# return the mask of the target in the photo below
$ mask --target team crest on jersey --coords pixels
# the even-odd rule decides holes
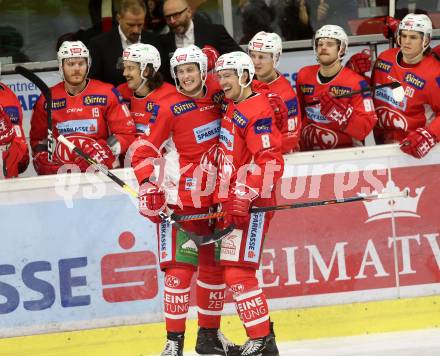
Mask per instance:
[[[12,123],[15,124],[19,124],[19,111],[18,107],[12,106],[6,106],[5,108],[4,106],[4,110],[8,116],[9,116]]]
[[[272,120],[269,116],[269,118],[265,118],[257,120],[254,125],[254,130],[256,134],[272,133],[271,127],[272,125]]]
[[[105,95],[85,95],[83,99],[83,104],[86,106],[94,106],[96,105],[103,106],[107,105],[107,101],[108,97]]]
[[[197,105],[196,104],[193,100],[191,100],[187,101],[181,102],[171,106],[171,110],[175,116],[179,116],[180,115],[197,109]]]
[[[211,97],[212,101],[217,104],[219,104],[223,102],[224,96],[224,92],[222,91],[221,91],[214,93]]]
[[[60,134],[64,135],[76,133],[91,134],[97,134],[97,119],[84,119],[82,120],[72,120],[56,123],[56,127],[59,133]]]
[[[156,121],[158,114],[158,113],[160,106],[151,101],[149,101],[146,103],[145,110],[146,112],[151,113],[151,116],[149,120],[150,123],[154,123]]]
[[[225,127],[221,127],[220,131],[219,140],[229,151],[232,151],[234,146],[234,135],[228,131]]]
[[[78,155],[69,149],[66,145],[58,142],[56,145],[55,154],[59,161],[63,163],[73,163]],[[84,150],[90,146],[93,146],[93,144],[96,144],[96,140],[90,137],[82,135],[71,135],[66,137],[68,141],[72,142],[73,144],[81,150]]]
[[[304,84],[300,85],[300,87],[301,92],[305,95],[313,95],[314,93],[315,87],[316,86],[307,84]]]
[[[219,136],[220,130],[220,119],[217,119],[204,125],[197,127],[193,129],[194,135],[197,143],[202,143],[206,141],[210,140]]]
[[[376,64],[376,69],[383,72],[388,73],[390,72],[392,67],[392,63],[381,59],[379,59]]]
[[[346,94],[352,91],[352,88],[348,87],[338,86],[332,85],[334,86],[330,86],[329,91],[333,93],[336,96],[338,96]]]
[[[378,127],[386,129],[400,129],[407,132],[408,127],[408,123],[406,119],[402,114],[387,107],[381,106],[376,108],[376,112],[378,119]]]
[[[289,118],[298,115],[298,103],[297,98],[295,98],[293,99],[287,100],[285,103],[288,109],[288,116]]]
[[[331,149],[337,146],[338,140],[337,134],[331,130],[317,126],[313,124],[309,124],[303,128],[301,136],[305,147],[309,149]]]
[[[67,104],[67,102],[66,98],[62,98],[60,99],[56,99],[52,100],[52,110],[60,110],[66,108]]]
[[[423,89],[426,83],[427,82],[423,79],[410,72],[409,72],[407,73],[406,73],[403,80],[407,83],[413,87],[417,89]]]
[[[238,127],[243,128],[248,124],[248,119],[241,113],[237,110],[234,110],[232,117],[232,122],[236,124]]]

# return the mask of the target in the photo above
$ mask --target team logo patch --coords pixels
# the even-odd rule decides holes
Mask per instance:
[[[123,97],[117,89],[113,87],[111,90],[112,90],[112,91],[115,95],[120,103],[124,103],[125,101]]]
[[[64,109],[67,105],[67,103],[66,98],[62,98],[60,99],[56,99],[52,100],[52,110],[57,110]]]
[[[403,80],[411,86],[415,88],[416,89],[423,89],[426,83],[426,81],[412,73],[408,72],[409,73],[406,73]]]
[[[383,72],[388,73],[390,72],[392,67],[392,63],[390,62],[379,59],[376,64],[376,69]]]
[[[107,105],[107,101],[108,97],[105,95],[86,95],[83,99],[83,104],[86,106],[97,106],[95,105],[103,106]]]
[[[227,129],[223,127],[222,126],[220,130],[219,141],[230,151],[232,151],[234,146],[234,135],[227,130]]]
[[[297,116],[298,114],[298,103],[297,98],[293,98],[295,99],[287,100],[285,103],[288,109],[288,117]]]
[[[330,149],[336,147],[338,142],[338,137],[336,133],[331,130],[311,124],[309,124],[302,129],[301,137],[305,147],[309,149]]]
[[[19,111],[18,107],[14,106],[8,106],[4,107],[4,110],[9,117],[12,123],[15,124],[19,124]]]
[[[392,89],[388,87],[383,87],[385,88],[380,88],[375,90],[375,99],[379,100],[383,102],[387,103],[393,107],[398,109],[404,111],[406,110],[407,102],[407,97],[405,96],[403,100],[399,102],[394,99]]]
[[[152,114],[149,120],[150,123],[154,123],[156,121],[158,114],[160,106],[151,101],[146,102],[145,111]]]
[[[352,88],[348,87],[338,86],[330,86],[329,91],[333,93],[336,96],[338,96],[346,94],[352,91]]]
[[[193,129],[194,135],[197,143],[202,143],[214,138],[218,137],[220,133],[220,119],[211,122],[207,124],[197,127]]]
[[[330,122],[326,117],[322,115],[320,111],[320,107],[306,107],[305,110],[306,115],[308,119],[314,122],[321,123],[330,123]]]
[[[234,110],[232,120],[232,122],[236,124],[238,127],[243,128],[248,124],[248,119],[241,113],[237,110]]]
[[[272,119],[270,118],[264,118],[256,121],[254,125],[254,130],[256,134],[272,133],[271,127],[272,125]]]
[[[313,95],[314,93],[315,87],[314,85],[304,84],[302,85],[300,85],[300,89],[303,94],[306,95]]]
[[[192,100],[188,101],[181,102],[171,106],[170,108],[174,115],[177,116],[197,109],[197,107],[196,103]]]
[[[222,103],[224,97],[224,93],[223,91],[219,91],[219,92],[214,93],[211,98],[214,103],[218,104]]]
[[[59,161],[63,163],[73,163],[78,155],[71,151],[67,146],[63,144],[58,142],[56,145],[55,154]],[[69,141],[73,143],[75,146],[84,151],[87,147],[92,146],[96,144],[96,140],[90,137],[82,135],[71,135],[66,137]]]
[[[376,111],[378,119],[378,127],[386,129],[399,129],[403,131],[408,131],[408,123],[405,117],[400,113],[387,107],[381,106],[377,107]]]
[[[83,120],[71,120],[63,122],[57,123],[56,127],[59,133],[60,134],[64,135],[76,133],[91,134],[97,134],[97,119],[85,119]]]
[[[244,256],[245,261],[253,262],[257,263],[259,261],[261,244],[262,244],[263,236],[264,219],[265,213],[252,213],[251,216],[247,237],[246,246]]]

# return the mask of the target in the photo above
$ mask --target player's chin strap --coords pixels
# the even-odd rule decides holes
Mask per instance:
[[[402,191],[397,193],[380,193],[368,195],[362,194],[356,196],[344,198],[338,198],[327,200],[323,200],[304,202],[299,202],[291,204],[286,204],[274,206],[256,207],[250,209],[250,213],[255,213],[301,208],[330,205],[360,201],[367,201],[379,199],[387,199],[391,200],[397,198],[408,198],[409,192],[406,188]],[[174,220],[182,222],[185,221],[191,221],[211,219],[219,218],[225,216],[225,212],[215,212],[213,213],[186,215],[173,215]]]
[[[139,198],[138,194],[135,190],[114,174],[104,165],[97,162],[79,148],[75,146],[72,142],[66,139],[63,135],[59,135],[57,139],[71,150],[84,159],[90,164],[117,184],[130,195],[137,199]],[[217,231],[210,235],[202,236],[196,234],[183,228],[174,218],[173,214],[170,216],[163,212],[160,212],[159,215],[163,222],[166,222],[173,226],[178,230],[185,234],[192,240],[193,240],[197,247],[201,245],[210,244],[218,241],[224,238],[234,230],[234,226],[232,225],[222,230]]]

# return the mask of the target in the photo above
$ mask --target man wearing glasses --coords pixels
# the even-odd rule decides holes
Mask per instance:
[[[161,36],[161,41],[165,51],[170,58],[176,49],[186,47],[190,45],[195,45],[202,49],[206,46],[212,46],[221,54],[236,51],[241,51],[241,48],[228,33],[223,25],[209,23],[193,16],[194,14],[186,0],[165,0],[163,7],[163,11],[165,19],[170,31],[168,33]],[[172,82],[171,77],[166,77],[168,81]],[[170,73],[169,70],[163,70],[166,74]],[[169,60],[164,63],[169,66]]]

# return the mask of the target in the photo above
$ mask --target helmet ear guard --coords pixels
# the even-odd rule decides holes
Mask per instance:
[[[215,70],[217,72],[224,70],[230,69],[236,71],[239,78],[239,82],[241,87],[246,87],[250,85],[252,81],[255,74],[255,68],[252,59],[246,53],[239,51],[231,52],[220,56],[216,63]],[[241,79],[243,74],[245,70],[249,73],[249,79],[248,83],[244,84],[241,83]]]

